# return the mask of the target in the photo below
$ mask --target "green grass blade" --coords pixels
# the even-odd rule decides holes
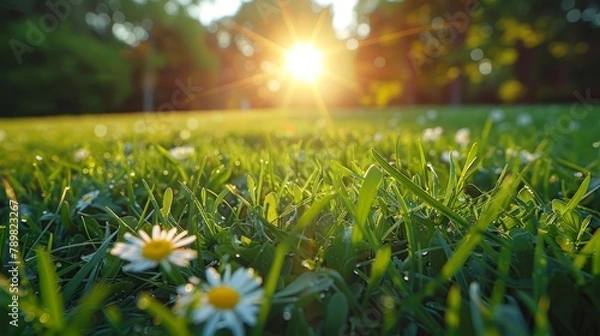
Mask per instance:
[[[459,214],[447,207],[442,203],[434,198],[418,186],[402,173],[388,163],[377,151],[373,149],[372,153],[375,159],[384,170],[401,183],[413,193],[434,208],[461,226],[467,229],[470,225],[469,222],[462,218]]]
[[[488,201],[481,213],[479,218],[475,224],[464,238],[455,252],[442,268],[441,277],[446,278],[450,278],[460,269],[471,253],[481,241],[487,228],[492,222],[498,216],[505,204],[515,192],[520,178],[516,178],[504,182],[497,194]]]
[[[92,315],[97,311],[103,308],[105,299],[107,298],[110,293],[109,287],[105,285],[99,284],[93,287],[79,303],[74,309],[68,326],[66,332],[67,335],[83,335],[87,325],[92,319]]]
[[[586,264],[587,260],[591,257],[592,261],[592,266],[591,271],[594,276],[600,275],[600,230],[596,230],[596,231],[592,237],[581,250],[574,259],[573,264],[574,268],[581,269]]]
[[[583,182],[581,184],[576,192],[568,203],[567,203],[565,212],[569,210],[575,209],[577,205],[581,202],[589,187],[591,179],[591,175],[587,175]]]
[[[160,321],[160,322],[168,332],[171,335],[186,336],[190,335],[186,325],[185,320],[176,316],[168,309],[164,305],[153,298],[149,295],[144,293],[138,297],[138,308],[147,312],[155,318],[155,321]]]
[[[454,336],[458,335],[458,328],[461,322],[460,319],[461,293],[460,289],[456,286],[452,286],[448,292],[447,303],[447,308],[445,314],[445,319],[448,330],[447,331],[447,336]]]
[[[163,196],[163,205],[160,211],[162,215],[165,219],[168,218],[169,214],[170,213],[173,200],[173,191],[170,187],[165,189]]]
[[[270,309],[270,301],[275,291],[278,280],[286,257],[290,249],[297,237],[307,225],[311,223],[319,214],[323,208],[329,204],[334,195],[330,194],[314,202],[310,207],[299,219],[295,227],[291,230],[286,238],[277,246],[274,259],[270,270],[264,285],[264,296],[265,300],[259,313],[258,322],[254,328],[253,335],[257,336],[262,334]]]
[[[362,241],[364,236],[367,232],[366,222],[370,213],[371,207],[377,195],[377,191],[382,179],[382,173],[373,165],[368,168],[359,191],[358,201],[356,207],[356,222],[352,234],[352,242],[355,243]]]
[[[391,248],[389,245],[385,245],[377,251],[371,268],[371,272],[364,297],[363,296],[362,306],[366,307],[367,302],[374,290],[378,287],[386,272],[391,260]]]
[[[104,261],[109,246],[113,238],[117,235],[118,231],[115,231],[101,244],[92,257],[89,262],[85,263],[83,267],[77,272],[64,288],[63,293],[64,301],[69,302],[72,300],[74,295],[81,284],[86,280],[85,277],[95,268]],[[88,283],[92,283],[96,280],[93,278],[88,278],[87,281]]]
[[[50,254],[42,248],[37,248],[36,253],[38,263],[40,279],[40,292],[42,303],[48,314],[48,321],[47,326],[57,332],[61,331],[64,326],[64,308],[63,299],[61,295],[59,284],[54,265],[51,258]]]

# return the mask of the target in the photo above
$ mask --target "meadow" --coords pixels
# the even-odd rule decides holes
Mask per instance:
[[[329,116],[308,110],[110,115],[0,120],[1,240],[0,313],[3,335],[183,335],[204,333],[270,335],[600,335],[600,142],[598,106],[533,106],[421,107],[380,110],[331,111]]]

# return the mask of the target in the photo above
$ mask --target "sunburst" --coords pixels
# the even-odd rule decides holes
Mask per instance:
[[[282,18],[285,24],[290,43],[285,46],[260,34],[244,25],[239,24],[229,19],[226,27],[244,36],[260,46],[273,52],[273,60],[281,59],[279,76],[290,80],[283,98],[282,107],[289,107],[292,97],[296,96],[299,90],[310,92],[317,109],[325,118],[329,119],[328,109],[323,95],[321,86],[326,79],[355,94],[360,94],[359,85],[350,75],[333,71],[326,63],[328,56],[348,51],[342,47],[342,43],[327,48],[323,48],[318,38],[325,18],[325,11],[320,12],[309,38],[304,40],[299,37],[288,6],[280,6]],[[266,83],[272,79],[272,74],[260,73],[210,89],[200,95],[210,95],[225,91],[250,85],[258,85]],[[360,43],[359,48],[365,47],[384,40],[389,41],[398,39],[432,29],[431,25],[427,25],[363,39]],[[283,59],[277,55],[284,55]]]

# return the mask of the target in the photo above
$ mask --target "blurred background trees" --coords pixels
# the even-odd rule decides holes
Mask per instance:
[[[0,39],[4,47],[0,57],[2,64],[1,116],[130,111],[150,111],[326,105],[331,107],[386,106],[403,104],[526,103],[572,102],[574,90],[591,89],[595,98],[600,90],[597,78],[600,70],[600,1],[582,0],[503,2],[492,0],[432,0],[428,1],[356,0],[353,12],[346,13],[347,24],[341,28],[332,24],[341,15],[335,8],[343,4],[324,0],[247,0],[243,1],[193,0],[53,0],[46,2],[27,0],[6,0],[0,6]],[[311,42],[324,52],[325,73],[315,85],[296,83],[281,69],[286,50],[297,41]],[[226,14],[214,12],[219,3],[229,6]]]

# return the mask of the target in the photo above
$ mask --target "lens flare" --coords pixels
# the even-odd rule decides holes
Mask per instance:
[[[307,44],[297,44],[287,51],[285,68],[293,75],[294,79],[313,83],[312,82],[316,81],[323,69],[322,58],[322,53],[311,45]]]

